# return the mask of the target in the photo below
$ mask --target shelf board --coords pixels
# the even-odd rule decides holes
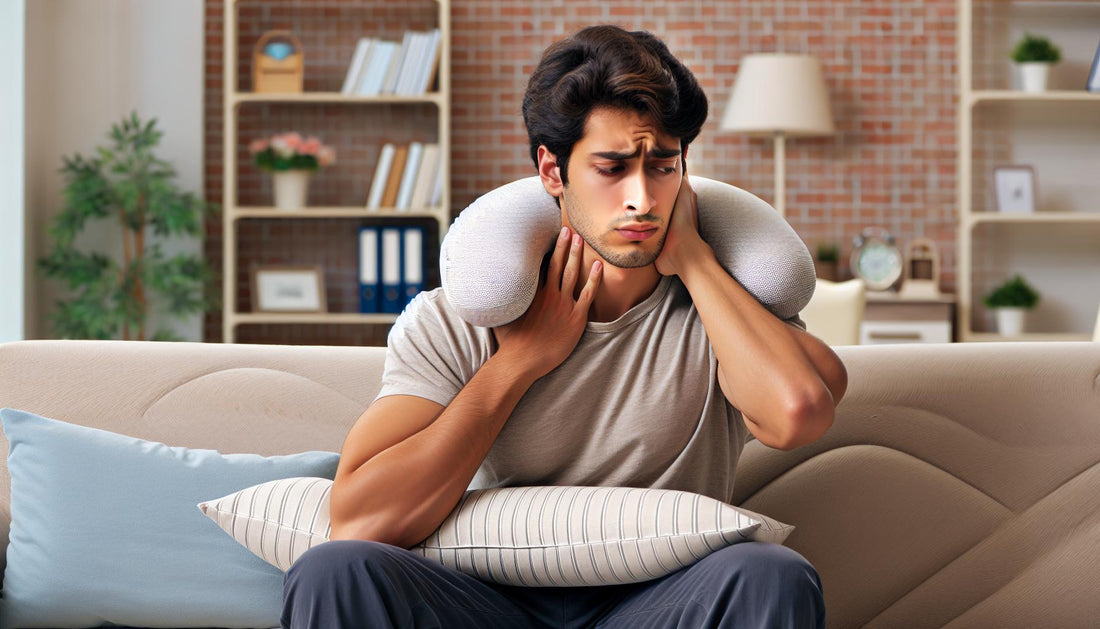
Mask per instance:
[[[438,92],[432,92],[420,95],[384,95],[370,96],[348,95],[337,92],[268,93],[234,92],[228,97],[233,106],[242,103],[349,103],[382,104],[434,103],[441,105],[444,101],[443,95]]]
[[[1043,92],[1027,92],[1012,90],[974,90],[969,93],[969,101],[972,106],[982,102],[1079,102],[1083,101],[1100,103],[1100,93],[1090,92],[1083,90],[1050,90]]]
[[[232,313],[233,324],[242,324],[392,324],[399,315],[382,313],[374,314],[352,313]]]
[[[1100,223],[1100,212],[1051,212],[1019,213],[1004,213],[988,211],[990,212],[975,212],[970,215],[970,224],[975,225],[983,223],[1078,223],[1084,224],[1093,223]]]
[[[968,341],[986,342],[1045,341],[1091,341],[1091,335],[1086,333],[1075,334],[1073,333],[1025,333],[1019,336],[1007,336],[996,333],[982,332],[972,332],[969,336]]]
[[[396,210],[391,208],[373,209],[366,209],[362,207],[332,207],[316,206],[298,210],[284,210],[271,207],[237,207],[228,209],[229,214],[233,219],[252,218],[279,219],[323,218],[439,218],[440,209]]]

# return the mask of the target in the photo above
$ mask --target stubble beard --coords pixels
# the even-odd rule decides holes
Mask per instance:
[[[607,263],[618,268],[638,268],[648,266],[654,263],[661,253],[667,234],[667,229],[661,230],[655,247],[651,252],[647,247],[648,241],[630,244],[625,247],[614,247],[607,242],[609,232],[613,232],[614,228],[610,226],[605,230],[595,225],[590,216],[583,207],[577,207],[572,196],[567,200],[564,192],[561,197],[562,204],[574,230]],[[638,215],[637,220],[659,222],[657,218],[647,215]]]

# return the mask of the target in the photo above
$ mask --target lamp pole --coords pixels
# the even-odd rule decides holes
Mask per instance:
[[[781,131],[774,132],[774,168],[775,172],[774,176],[775,180],[775,207],[781,216],[785,216],[785,134]]]

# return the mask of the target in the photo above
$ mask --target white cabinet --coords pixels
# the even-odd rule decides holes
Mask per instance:
[[[864,316],[860,326],[860,344],[932,343],[948,343],[953,341],[954,295],[944,295],[934,298],[921,298],[901,297],[891,291],[882,292],[869,291],[866,296]]]
[[[951,343],[951,326],[950,322],[925,321],[862,321],[860,329],[860,345],[881,344],[914,343]]]

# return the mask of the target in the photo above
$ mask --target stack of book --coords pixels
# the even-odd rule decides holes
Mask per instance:
[[[400,313],[409,302],[424,288],[424,228],[417,226],[396,226],[374,227],[360,227],[359,234],[359,289],[361,313]]]
[[[441,51],[441,33],[439,28],[424,32],[406,31],[401,43],[366,36],[358,41],[341,90],[341,94],[365,96],[390,95],[405,95],[412,96],[425,94],[433,83],[439,66]]]
[[[441,203],[443,176],[440,143],[411,142],[407,145],[397,145],[387,142],[381,149],[366,203],[366,209],[392,208],[398,211],[420,210],[431,207],[438,207]]]

